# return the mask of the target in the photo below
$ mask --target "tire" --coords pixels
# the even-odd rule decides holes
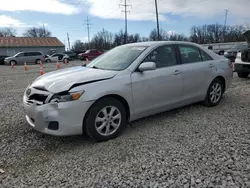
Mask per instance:
[[[65,58],[64,60],[63,58],[63,62],[65,65],[68,61],[69,63],[69,59]]]
[[[249,75],[249,73],[241,72],[239,72],[237,73],[239,78],[247,78]]]
[[[224,55],[224,51],[220,51],[219,54],[220,55]]]
[[[11,60],[9,64],[10,64],[11,67],[12,63],[14,64],[12,65],[16,65],[18,63],[14,60]]]
[[[208,89],[206,97],[204,101],[203,100],[203,105],[210,107],[211,107],[215,106],[219,104],[222,98],[224,91],[224,85],[220,78],[215,78],[210,85]],[[210,94],[214,91],[212,90],[215,90],[219,92],[214,92],[214,94]],[[219,91],[220,89],[220,93]],[[217,88],[219,89],[216,89]],[[218,94],[215,94],[216,93]],[[215,97],[217,98],[214,98]]]
[[[124,107],[122,103],[119,101],[113,98],[105,98],[96,102],[89,110],[84,120],[83,125],[83,132],[89,136],[89,137],[98,142],[105,141],[115,138],[120,135],[123,130],[125,127],[127,122],[126,119],[126,112]],[[104,117],[104,113],[101,111],[105,111],[105,109],[108,115]],[[113,116],[108,113],[111,113],[111,107],[114,111],[113,112]],[[98,121],[96,121],[97,117],[102,118]],[[107,128],[108,126],[110,131],[108,133]],[[120,119],[118,115],[118,114],[120,114]],[[118,117],[119,118],[114,118],[114,117]],[[115,125],[117,126],[112,126]],[[98,130],[99,127],[99,132]]]
[[[46,63],[51,63],[51,61],[52,60],[48,59],[47,58]]]
[[[37,59],[35,62],[35,64],[39,64],[41,60],[42,59]]]

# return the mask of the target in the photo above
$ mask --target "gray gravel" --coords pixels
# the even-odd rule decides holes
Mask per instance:
[[[69,137],[55,137],[39,133],[31,129],[25,121],[22,103],[22,97],[25,87],[39,75],[39,66],[32,65],[26,73],[21,65],[12,70],[6,66],[0,66],[0,97],[0,170],[0,187],[134,187],[211,187],[231,188],[250,187],[250,79],[239,79],[236,75],[230,89],[225,95],[219,106],[212,108],[204,107],[198,104],[179,109],[143,119],[132,123],[119,138],[102,143],[95,143],[87,138],[81,136]],[[45,72],[56,69],[54,64],[46,65]],[[75,66],[79,62],[73,62]]]

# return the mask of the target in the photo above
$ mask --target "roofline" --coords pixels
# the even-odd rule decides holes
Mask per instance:
[[[0,46],[0,48],[42,48],[40,47],[49,48],[47,47],[51,48],[60,47],[64,47],[65,49],[65,45],[61,45],[63,46]]]

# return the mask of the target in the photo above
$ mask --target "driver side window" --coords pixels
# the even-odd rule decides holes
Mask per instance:
[[[143,62],[155,62],[156,64],[156,68],[168,67],[169,66],[177,65],[177,62],[175,50],[173,46],[171,45],[163,45],[165,46],[161,46],[155,49],[145,58]]]

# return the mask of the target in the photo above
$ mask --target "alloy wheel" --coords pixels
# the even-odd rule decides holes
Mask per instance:
[[[222,89],[221,85],[217,82],[218,83],[214,83],[211,88],[210,93],[210,99],[212,103],[216,103],[220,100],[222,93]]]
[[[95,128],[98,133],[103,136],[109,136],[113,134],[117,131],[121,124],[122,116],[121,118],[121,113],[118,108],[117,108],[114,106],[106,106],[99,111],[95,119]]]

